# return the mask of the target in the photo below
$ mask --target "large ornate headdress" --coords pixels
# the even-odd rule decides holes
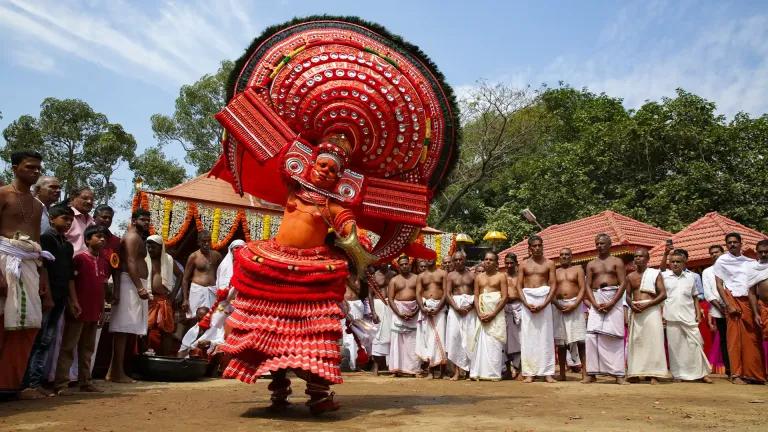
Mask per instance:
[[[284,205],[287,195],[287,187],[278,172],[301,184],[305,172],[319,153],[327,153],[340,159],[344,169],[335,190],[326,192],[353,210],[360,226],[381,236],[372,252],[384,260],[398,255],[426,223],[431,197],[441,186],[456,160],[458,149],[458,114],[451,89],[444,83],[438,70],[420,50],[377,25],[354,18],[325,16],[296,20],[267,29],[237,62],[228,84],[228,105],[216,116],[227,132],[223,141],[224,153],[211,174],[230,181],[238,192],[247,192],[269,201]]]

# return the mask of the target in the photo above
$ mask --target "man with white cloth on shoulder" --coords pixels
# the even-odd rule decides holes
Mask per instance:
[[[519,264],[516,254],[510,252],[506,254],[504,259],[506,268],[505,274],[507,279],[508,291],[507,303],[504,308],[507,331],[506,338],[506,348],[505,346],[507,372],[505,377],[514,380],[519,378],[521,371],[521,331],[522,311],[523,307],[518,292]]]
[[[477,315],[474,306],[474,286],[475,274],[467,269],[465,264],[466,258],[463,251],[457,251],[452,258],[452,264],[453,270],[447,275],[446,292],[446,297],[449,307],[446,329],[445,347],[447,352],[448,360],[452,363],[454,372],[450,380],[457,381],[463,376],[468,376],[471,364],[468,349],[467,340],[476,328]]]
[[[627,378],[650,378],[652,384],[658,384],[658,378],[668,378],[669,374],[666,360],[664,329],[661,305],[667,297],[665,285],[658,269],[648,268],[649,254],[646,248],[638,248],[634,254],[634,263],[637,269],[625,278],[626,303],[630,309],[629,334],[627,349]]]
[[[598,257],[588,263],[586,270],[587,299],[591,305],[587,319],[586,360],[587,373],[590,377],[582,383],[591,383],[596,381],[597,374],[614,376],[617,384],[626,384],[625,375],[625,348],[624,344],[625,328],[623,304],[625,273],[625,266],[621,259],[610,254],[611,238],[608,234],[600,233],[595,238]]]
[[[204,230],[198,233],[198,243],[199,249],[190,255],[185,266],[182,287],[184,298],[182,309],[186,311],[187,318],[192,318],[199,307],[212,308],[216,300],[216,286],[217,270],[222,260],[221,255],[216,251],[211,249],[211,234]]]
[[[446,311],[443,307],[445,303],[444,285],[447,273],[443,270],[436,267],[435,259],[426,260],[427,268],[418,275],[416,295],[420,310],[417,331],[417,348],[416,353],[422,362],[427,363],[428,368],[426,378],[430,379],[434,378],[435,369],[439,369],[439,378],[443,377],[445,365],[447,361],[445,349]]]
[[[505,360],[504,355],[504,348],[506,341],[506,327],[505,314],[502,312],[507,301],[508,291],[506,275],[498,271],[498,258],[495,253],[490,251],[485,254],[482,265],[485,271],[476,275],[474,286],[474,302],[478,320],[472,336],[468,344],[471,358],[470,378],[474,380],[486,380],[497,381],[502,379],[501,375]]]
[[[683,249],[675,249],[671,254],[670,265],[671,269],[662,273],[667,295],[664,305],[663,314],[667,324],[666,329],[668,345],[670,370],[675,382],[700,380],[706,383],[712,383],[708,376],[711,371],[711,367],[703,350],[704,343],[697,324],[702,320],[702,313],[699,304],[696,300],[697,292],[694,278],[691,272],[684,271],[688,256],[687,252]]]
[[[563,248],[560,253],[560,266],[556,271],[557,286],[555,299],[552,303],[552,312],[554,324],[554,335],[555,343],[558,348],[558,356],[561,381],[566,381],[567,357],[570,352],[569,347],[575,344],[577,348],[580,360],[586,358],[585,351],[586,323],[582,311],[582,302],[586,291],[584,271],[580,265],[572,266],[572,251],[568,248]],[[581,367],[582,381],[587,379],[586,368]]]
[[[522,374],[525,378],[523,382],[530,383],[538,376],[543,376],[548,383],[554,383],[555,361],[552,309],[550,305],[555,295],[557,287],[555,264],[543,256],[543,239],[537,235],[532,235],[528,239],[530,257],[522,262],[520,266],[520,275],[517,280],[517,288],[523,307],[521,326],[521,354]]]
[[[377,268],[373,267],[369,267],[367,274],[367,279],[369,290],[369,305],[372,305],[371,318],[377,328],[372,341],[371,352],[373,363],[371,372],[374,376],[378,375],[381,368],[389,364],[388,358],[390,353],[392,335],[391,330],[393,313],[389,306],[389,300],[387,296],[387,290],[390,280],[397,274],[386,264]]]
[[[223,297],[227,297],[227,307],[230,308],[229,304],[237,290],[231,289],[230,282],[232,278],[234,269],[234,256],[240,249],[246,245],[245,241],[238,239],[233,241],[232,241],[228,247],[228,251],[218,267],[216,274],[216,286],[219,298]],[[227,291],[227,296],[222,296],[222,291]]]

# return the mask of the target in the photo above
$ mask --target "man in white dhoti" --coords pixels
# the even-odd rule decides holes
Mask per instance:
[[[668,296],[659,270],[647,267],[649,256],[648,249],[640,248],[634,252],[634,263],[637,269],[625,278],[626,301],[630,309],[629,334],[627,349],[627,377],[632,378],[650,377],[651,384],[658,384],[657,378],[669,378],[664,342],[664,330],[661,304]]]
[[[684,271],[688,256],[687,251],[680,249],[675,249],[672,253],[670,261],[671,270],[664,271],[662,275],[667,294],[667,298],[664,304],[663,314],[667,324],[666,328],[668,344],[670,370],[675,382],[700,380],[706,383],[712,383],[708,376],[712,370],[703,348],[704,343],[697,324],[702,320],[702,313],[699,304],[696,300],[697,292],[695,285],[695,280],[691,272]]]
[[[361,357],[367,358],[370,352],[373,335],[373,328],[365,319],[365,304],[360,298],[360,282],[354,274],[350,274],[347,280],[347,285],[343,309],[346,313],[342,321],[343,337],[342,335],[343,350],[347,352],[349,360],[348,364],[351,371],[356,371],[365,364],[358,364],[358,359],[361,351],[365,354]]]
[[[392,317],[392,313],[387,295],[387,288],[390,281],[396,274],[388,265],[384,265],[370,273],[370,270],[367,278],[369,289],[369,304],[372,305],[371,317],[374,323],[378,326],[372,342],[371,353],[373,361],[372,371],[373,375],[378,375],[381,368],[386,367],[389,363],[387,359],[390,353]]]
[[[150,218],[149,212],[143,209],[138,209],[132,214],[131,223],[123,237],[119,260],[123,265],[123,271],[120,276],[119,291],[114,294],[113,305],[109,329],[113,336],[113,350],[110,368],[107,374],[107,380],[123,383],[135,382],[125,373],[124,362],[126,345],[129,335],[146,335],[148,330],[148,303],[149,293],[148,280],[149,270],[146,262],[147,250],[144,239],[149,228]]]
[[[445,344],[447,356],[453,367],[453,375],[450,380],[456,381],[460,379],[463,371],[464,376],[468,375],[470,368],[470,358],[467,343],[468,339],[473,333],[476,327],[477,316],[474,307],[474,284],[475,274],[467,269],[465,265],[465,255],[461,250],[453,254],[452,263],[453,270],[447,275],[446,296],[449,306],[446,330],[446,339]]]
[[[537,235],[533,235],[528,238],[528,245],[530,257],[522,262],[520,266],[520,274],[517,280],[517,289],[520,299],[523,304],[521,326],[521,356],[522,374],[525,378],[523,382],[530,383],[538,376],[544,377],[547,383],[554,383],[555,356],[553,340],[553,321],[551,303],[556,293],[557,285],[555,266],[552,261],[544,257],[543,239]]]
[[[439,378],[443,377],[444,369],[447,359],[444,343],[445,339],[446,317],[446,311],[443,307],[445,302],[444,286],[447,273],[443,270],[436,267],[435,260],[427,260],[427,269],[420,273],[417,280],[417,299],[420,309],[417,331],[417,342],[416,353],[422,362],[426,363],[428,368],[426,378],[430,379],[434,377],[435,369],[439,370]]]
[[[508,289],[508,294],[507,303],[504,307],[507,330],[505,351],[506,355],[506,366],[505,379],[517,379],[520,374],[521,368],[521,342],[520,328],[522,317],[522,310],[523,306],[520,300],[517,288],[517,280],[519,276],[519,268],[518,259],[515,254],[510,252],[504,258],[506,269],[506,274]]]
[[[557,346],[561,382],[566,380],[567,361],[569,356],[571,346],[575,344],[578,351],[578,358],[581,359],[585,357],[586,324],[581,309],[586,288],[584,271],[580,265],[572,266],[572,251],[568,248],[563,248],[560,253],[560,266],[556,271],[557,284],[556,297],[552,304],[552,310],[554,325],[554,339]],[[582,367],[582,381],[587,379],[586,370]]]
[[[498,256],[493,252],[486,252],[483,261],[484,272],[476,275],[474,291],[474,303],[478,319],[475,330],[468,344],[471,359],[470,378],[476,380],[502,380],[501,375],[504,363],[504,347],[506,340],[506,325],[504,313],[500,313],[506,304],[508,288],[506,276],[498,271]]]
[[[598,257],[589,262],[586,269],[586,295],[590,305],[587,323],[586,356],[586,363],[588,379],[582,383],[591,383],[596,381],[596,375],[600,374],[614,376],[617,384],[626,384],[625,375],[625,366],[624,343],[625,327],[623,306],[625,271],[625,267],[622,259],[610,255],[611,237],[604,233],[596,235],[596,246]]]
[[[403,256],[398,259],[398,265],[400,273],[391,279],[388,289],[388,297],[390,306],[393,313],[391,330],[392,338],[390,346],[389,362],[389,369],[397,376],[416,376],[420,370],[420,363],[416,353],[416,341],[417,319],[419,308],[416,298],[417,275],[411,273],[411,264],[408,256]]]
[[[196,310],[200,307],[212,307],[216,300],[217,269],[222,261],[222,256],[216,251],[211,249],[211,234],[205,230],[198,233],[198,243],[199,249],[191,254],[184,269],[184,275],[182,281],[182,287],[184,298],[182,309],[186,311],[186,315],[188,319],[193,317]]]
[[[714,266],[710,266],[702,271],[702,282],[705,299],[710,303],[708,322],[711,332],[717,332],[719,343],[719,347],[725,369],[725,373],[730,379],[731,373],[727,345],[727,337],[726,306],[719,294],[717,288],[716,277],[714,273]],[[724,248],[720,245],[711,245],[708,250],[713,265],[720,256],[724,254]]]

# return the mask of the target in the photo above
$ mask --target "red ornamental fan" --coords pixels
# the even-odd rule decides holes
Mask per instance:
[[[224,153],[211,174],[230,181],[238,192],[247,192],[271,202],[284,205],[289,191],[284,176],[302,183],[302,172],[307,169],[321,139],[331,134],[343,134],[350,142],[349,161],[332,196],[354,212],[359,226],[381,236],[372,253],[383,259],[395,257],[416,237],[419,228],[425,226],[431,198],[440,187],[455,163],[458,150],[458,113],[451,90],[433,64],[418,49],[377,25],[354,18],[326,16],[295,20],[266,30],[237,62],[228,84],[228,105],[216,116],[227,132],[223,141]]]

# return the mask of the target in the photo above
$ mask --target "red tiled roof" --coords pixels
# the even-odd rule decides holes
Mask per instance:
[[[743,250],[746,252],[754,250],[756,243],[760,240],[768,238],[765,234],[745,226],[716,212],[711,212],[692,223],[684,229],[672,236],[674,247],[685,249],[689,253],[688,266],[692,268],[709,264],[709,257],[708,250],[711,245],[725,245],[724,237],[727,233],[734,232],[740,233],[742,237]],[[650,266],[659,266],[665,248],[664,244],[660,244],[650,251]]]
[[[252,209],[275,214],[282,214],[283,210],[281,206],[269,203],[246,193],[242,197],[236,193],[230,184],[226,181],[211,177],[206,173],[181,184],[162,191],[147,192],[152,194],[162,196],[169,199],[178,199],[186,201],[203,202],[212,205],[223,207],[228,207]]]
[[[638,246],[651,248],[671,237],[671,233],[615,212],[608,210],[598,214],[574,221],[562,224],[549,226],[539,233],[544,242],[544,256],[557,261],[561,249],[568,247],[573,251],[574,261],[582,260],[596,255],[595,248],[595,236],[601,232],[610,235],[612,242],[612,251],[619,252]],[[499,253],[501,263],[508,252],[513,252],[521,259],[528,256],[527,238]]]

